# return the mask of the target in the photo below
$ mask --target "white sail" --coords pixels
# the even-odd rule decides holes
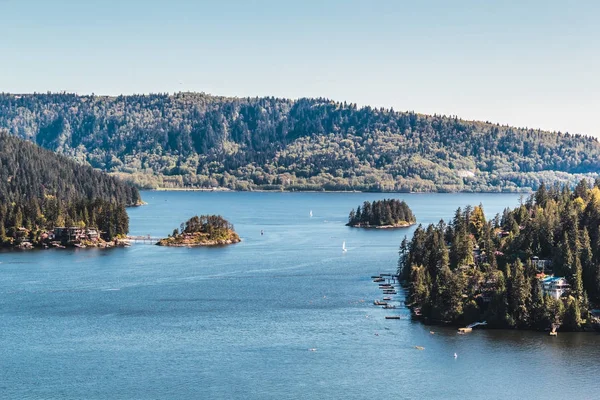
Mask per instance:
[[[345,252],[347,251],[346,246],[346,242],[344,241],[342,246],[342,250]]]
[[[310,210],[309,215],[312,219],[313,214],[312,210]]]

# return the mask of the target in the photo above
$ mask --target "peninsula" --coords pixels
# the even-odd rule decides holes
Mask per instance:
[[[416,219],[410,208],[404,201],[400,201],[396,199],[386,199],[379,201],[375,201],[372,203],[365,201],[362,206],[358,206],[355,212],[354,208],[350,213],[347,226],[365,228],[377,228],[381,229],[388,228],[401,228],[410,226],[416,223]]]
[[[232,224],[220,216],[216,215],[203,215],[193,217],[186,222],[181,224],[179,232],[176,228],[170,236],[160,240],[156,245],[165,246],[183,247],[192,246],[215,246],[233,244],[241,241]]]
[[[411,305],[414,315],[437,321],[465,325],[478,321],[486,321],[489,327],[549,330],[576,330],[598,328],[600,322],[591,310],[600,302],[600,179],[592,187],[588,181],[582,180],[573,191],[567,186],[554,185],[548,188],[542,184],[535,194],[512,211],[508,209],[490,221],[486,220],[482,206],[459,208],[449,224],[442,222],[417,228],[411,241],[404,239],[400,247],[399,274],[408,290],[407,304]]]
[[[118,179],[33,144],[0,131],[0,247],[27,249],[31,248],[68,247],[109,247],[126,244],[121,239],[127,234],[129,227],[129,219],[125,207],[142,204],[138,190]]]

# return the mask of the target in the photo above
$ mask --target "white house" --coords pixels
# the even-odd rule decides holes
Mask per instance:
[[[540,281],[543,294],[558,299],[568,290],[571,288],[568,282],[564,277],[556,277],[550,276],[545,278]]]

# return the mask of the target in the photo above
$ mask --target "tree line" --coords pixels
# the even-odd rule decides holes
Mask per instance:
[[[482,206],[459,208],[450,223],[440,222],[426,227],[418,226],[410,242],[405,238],[400,247],[399,273],[408,290],[408,302],[426,317],[436,320],[467,324],[474,321],[485,320],[493,327],[508,327],[546,329],[552,324],[563,324],[561,329],[578,330],[590,321],[589,309],[600,301],[600,179],[592,185],[583,179],[573,191],[567,186],[554,185],[549,187],[542,184],[537,191],[518,207],[512,210],[507,209],[490,221],[486,220]],[[539,282],[545,273],[567,278],[570,288],[559,300],[544,295]]]
[[[41,241],[45,232],[59,226],[95,227],[101,230],[105,238],[110,239],[118,235],[126,234],[128,230],[128,218],[125,206],[138,204],[141,200],[137,189],[115,178],[39,147],[33,144],[11,136],[4,132],[0,132],[0,245],[11,245],[23,238],[19,233],[20,228],[25,228],[27,238],[35,244]]]
[[[210,235],[212,232],[221,231],[233,231],[235,227],[220,215],[202,215],[200,216],[194,216],[182,225],[181,233],[205,233]]]
[[[233,98],[213,96],[202,93],[155,94],[111,97],[48,93],[24,95],[0,94],[0,126],[11,133],[109,172],[121,174],[142,187],[224,187],[240,190],[265,189],[282,190],[440,191],[513,191],[538,187],[542,181],[573,185],[585,175],[595,175],[600,166],[600,146],[597,140],[586,136],[517,128],[484,122],[465,121],[458,118],[368,107],[321,98],[292,100],[271,97],[253,98]]]
[[[355,227],[371,227],[384,226],[407,225],[414,224],[416,219],[406,202],[395,199],[385,199],[383,200],[371,202],[365,201],[362,205],[357,207],[356,212],[354,209],[350,212],[347,225]]]

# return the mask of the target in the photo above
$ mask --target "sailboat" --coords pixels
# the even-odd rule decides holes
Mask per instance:
[[[312,210],[310,210],[309,215],[312,219],[313,216],[313,214]]]
[[[342,247],[343,252],[346,252],[347,250],[346,246],[346,242],[344,240]]]

